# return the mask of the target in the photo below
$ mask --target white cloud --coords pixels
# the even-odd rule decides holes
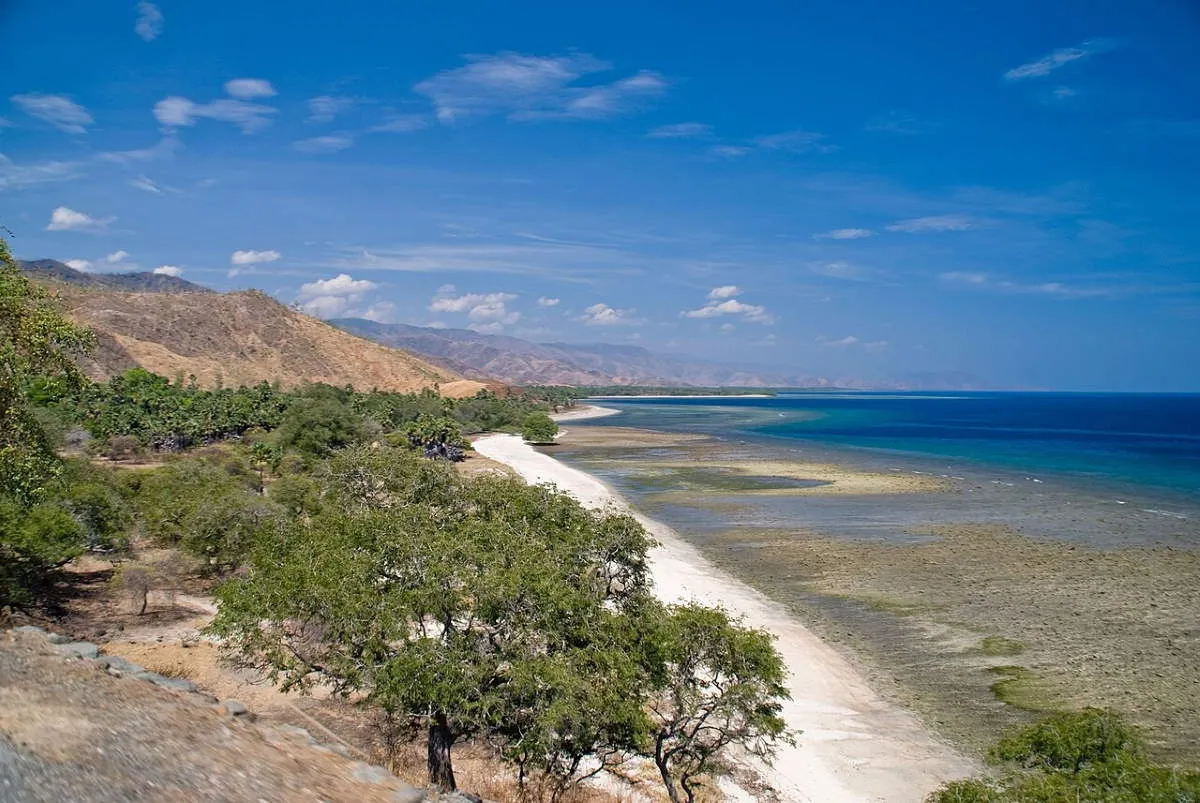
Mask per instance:
[[[749,153],[751,149],[743,146],[727,145],[717,145],[709,149],[709,154],[716,157],[733,159],[743,156]]]
[[[135,33],[144,40],[148,42],[153,40],[161,34],[164,22],[163,14],[155,4],[146,0],[142,0],[137,4],[138,16],[135,26]]]
[[[660,126],[648,132],[647,136],[651,138],[674,139],[692,139],[710,137],[712,133],[712,126],[703,123],[693,122],[687,122]]]
[[[122,164],[127,164],[170,158],[181,145],[180,141],[176,138],[171,136],[165,136],[155,145],[145,148],[122,151],[109,151],[99,153],[97,157],[102,160]]]
[[[117,264],[122,262],[129,257],[129,253],[123,250],[118,250],[107,255],[104,260],[107,264]]]
[[[853,335],[849,335],[839,339],[831,339],[821,336],[817,338],[817,342],[828,347],[847,347],[860,343],[859,338]]]
[[[145,176],[140,176],[127,181],[128,185],[146,192],[157,194],[162,194],[162,189],[152,180]]]
[[[81,166],[79,162],[65,162],[53,161],[30,165],[19,165],[3,154],[0,154],[0,191],[21,189],[46,183],[68,180],[79,175]]]
[[[887,349],[890,345],[887,340],[874,341],[866,342],[862,344],[862,349],[870,353],[877,353]]]
[[[220,99],[207,103],[197,103],[185,97],[172,96],[159,101],[154,108],[154,114],[159,123],[170,128],[193,125],[201,119],[205,118],[230,123],[237,126],[245,133],[253,133],[270,125],[271,117],[277,110],[270,106],[234,99]]]
[[[734,324],[726,322],[719,327],[719,331],[727,333],[732,332],[736,330],[736,326]]]
[[[536,302],[539,307],[546,308],[557,306],[560,302],[560,298],[544,297],[539,297]]]
[[[519,312],[508,309],[507,304],[519,298],[516,294],[500,292],[482,294],[470,293],[459,296],[448,295],[454,292],[453,286],[442,286],[428,307],[430,312],[466,313],[473,329],[490,333],[495,333],[505,326],[516,323],[521,317]]]
[[[809,268],[811,272],[825,277],[848,280],[859,280],[867,278],[871,271],[844,261],[839,260],[829,262],[809,264]]]
[[[394,303],[386,302],[377,302],[371,305],[358,316],[360,317],[380,323],[393,323],[396,319],[396,308]]]
[[[375,283],[367,280],[356,280],[344,273],[330,279],[318,280],[301,285],[296,298],[301,310],[308,314],[325,318],[342,316],[348,314],[354,305],[358,303],[366,293],[374,290],[379,286]]]
[[[71,259],[62,263],[75,270],[83,272],[90,272],[93,266],[91,261],[84,259]]]
[[[67,133],[83,134],[94,121],[88,110],[65,96],[34,93],[13,95],[10,99],[29,115],[44,121]]]
[[[763,306],[748,304],[739,301],[734,297],[742,293],[738,287],[730,285],[713,288],[708,295],[708,303],[697,309],[684,311],[680,314],[685,317],[703,319],[719,317],[727,315],[738,315],[748,322],[767,324],[773,323],[774,319]]]
[[[1078,95],[1079,94],[1077,90],[1071,87],[1065,86],[1060,86],[1051,91],[1052,97],[1058,100],[1064,100]]]
[[[315,123],[325,123],[330,122],[340,115],[345,113],[355,106],[357,102],[355,98],[336,96],[324,95],[311,98],[307,101],[310,113],[308,120]]]
[[[354,143],[354,138],[347,134],[332,134],[297,141],[293,143],[293,148],[301,153],[314,154],[335,153],[351,147]]]
[[[278,94],[272,85],[265,79],[241,78],[228,81],[224,86],[226,93],[232,97],[241,100],[251,100],[262,98],[272,97]]]
[[[245,266],[276,261],[282,257],[281,253],[274,250],[237,250],[232,253],[231,258],[231,264],[239,266]]]
[[[962,231],[977,228],[981,224],[972,218],[961,215],[940,215],[902,220],[890,225],[886,226],[887,231],[912,233],[929,232]]]
[[[427,116],[415,114],[410,114],[392,117],[384,122],[371,127],[367,131],[375,133],[407,133],[427,128],[431,121]]]
[[[823,239],[848,240],[866,238],[874,236],[875,232],[869,229],[859,228],[842,228],[812,235],[814,239]]]
[[[627,112],[646,100],[660,95],[666,89],[666,81],[657,73],[646,71],[606,84],[587,86],[574,85],[581,77],[610,69],[610,65],[586,54],[542,57],[502,52],[494,55],[470,56],[466,65],[439,73],[417,84],[414,91],[432,100],[438,121],[447,124],[467,118],[498,114],[514,120],[567,119],[596,119]]]
[[[1113,42],[1106,40],[1097,39],[1086,41],[1078,46],[1058,49],[1040,58],[1004,72],[1004,78],[1009,81],[1014,81],[1045,76],[1066,65],[1112,48]]]
[[[754,140],[755,144],[762,148],[770,150],[784,150],[797,153],[812,151],[823,152],[830,152],[834,147],[822,143],[825,137],[822,133],[802,130],[796,130],[772,135],[760,136]]]
[[[70,231],[99,232],[104,230],[116,218],[96,218],[61,205],[52,211],[50,222],[46,227],[46,231]]]
[[[178,277],[185,271],[181,267],[169,265],[162,265],[153,269],[152,273],[158,275],[164,275],[174,277]]]
[[[637,325],[641,322],[634,317],[636,310],[632,309],[619,309],[611,307],[603,303],[596,303],[586,308],[581,319],[586,325],[593,326]]]
[[[912,115],[901,111],[892,110],[872,120],[865,125],[865,130],[871,132],[879,132],[903,135],[918,135],[924,133],[932,128],[938,126],[934,123],[923,121]]]

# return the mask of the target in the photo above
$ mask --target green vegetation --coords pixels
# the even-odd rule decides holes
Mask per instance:
[[[548,414],[536,412],[529,415],[526,419],[521,430],[523,439],[527,442],[535,444],[552,444],[559,431],[558,425]]]
[[[21,275],[5,241],[0,237],[0,606],[29,603],[50,584],[56,570],[81,553],[86,545],[88,530],[61,502],[64,469],[30,400],[30,388],[35,384],[68,390],[83,383],[73,359],[92,345],[89,333],[70,324],[54,307],[46,293]]]
[[[994,657],[1005,657],[1018,655],[1024,651],[1024,647],[1020,642],[1000,636],[989,636],[982,640],[980,649],[985,656]]]
[[[555,800],[583,779],[640,757],[655,761],[671,800],[694,800],[698,789],[724,771],[730,750],[768,757],[775,743],[788,737],[779,714],[784,669],[768,634],[745,627],[718,609],[663,606],[650,593],[646,558],[653,541],[632,516],[591,512],[557,490],[492,475],[469,477],[448,466],[468,448],[463,434],[489,430],[521,431],[529,440],[550,441],[558,429],[545,411],[572,405],[576,394],[563,388],[534,388],[504,396],[486,390],[469,399],[448,400],[431,391],[404,395],[314,384],[287,393],[265,382],[248,388],[199,389],[195,382],[134,370],[103,383],[87,383],[74,368],[73,358],[90,340],[57,313],[48,297],[20,276],[5,249],[0,274],[0,469],[0,605],[35,605],[47,597],[59,569],[88,549],[112,553],[145,543],[176,549],[194,558],[199,572],[218,578],[219,612],[211,628],[228,650],[290,688],[325,684],[425,733],[431,783],[454,789],[453,746],[468,737],[487,744],[515,765],[526,794]],[[143,614],[159,571],[128,564],[110,580],[135,614]],[[162,464],[131,471],[56,454],[56,445],[80,453],[87,449],[118,462],[156,452]]]
[[[951,782],[928,797],[929,803],[1081,803],[1194,803],[1200,800],[1200,774],[1154,764],[1147,759],[1145,742],[1138,730],[1111,711],[1089,708],[1079,712],[1059,712],[1004,737],[989,751],[988,760],[999,767],[998,777]]]

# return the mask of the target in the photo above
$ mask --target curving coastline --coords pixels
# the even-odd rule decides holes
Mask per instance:
[[[598,479],[542,453],[512,435],[488,435],[473,443],[478,454],[509,466],[528,482],[553,484],[591,508],[618,507],[634,514],[661,545],[650,555],[655,592],[665,601],[697,600],[725,608],[777,636],[777,646],[791,673],[789,686],[792,696],[783,711],[790,727],[802,731],[794,747],[785,747],[764,775],[784,800],[820,803],[894,801],[898,803],[916,803],[946,780],[972,774],[976,765],[930,733],[913,714],[885,700],[868,683],[853,664],[767,597],[716,567],[668,527],[631,510],[625,500]],[[614,413],[605,408],[589,408],[569,414],[571,421]]]

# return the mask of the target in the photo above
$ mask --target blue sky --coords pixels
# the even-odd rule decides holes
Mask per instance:
[[[56,258],[97,271],[160,269],[221,289],[259,288],[317,314],[473,328],[547,341],[631,343],[669,352],[840,377],[959,369],[1004,386],[1128,390],[1200,390],[1200,17],[1194,2],[1057,2],[429,3],[353,2],[139,2],[10,0],[0,3],[0,212],[19,256]]]

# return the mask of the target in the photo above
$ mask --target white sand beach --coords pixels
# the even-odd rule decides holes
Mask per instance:
[[[783,710],[790,727],[802,731],[794,747],[785,747],[764,775],[784,800],[810,803],[873,802],[917,803],[945,780],[966,776],[979,769],[969,760],[933,736],[914,715],[882,698],[848,659],[820,639],[764,595],[718,569],[668,527],[633,512],[661,545],[652,554],[652,572],[656,593],[665,601],[695,600],[723,607],[777,636],[777,646],[790,671],[791,699]],[[551,483],[589,507],[629,509],[622,498],[598,479],[535,450],[515,435],[491,435],[478,439],[473,446],[483,456],[508,465],[530,483]],[[575,421],[594,413],[593,409],[576,411]]]

